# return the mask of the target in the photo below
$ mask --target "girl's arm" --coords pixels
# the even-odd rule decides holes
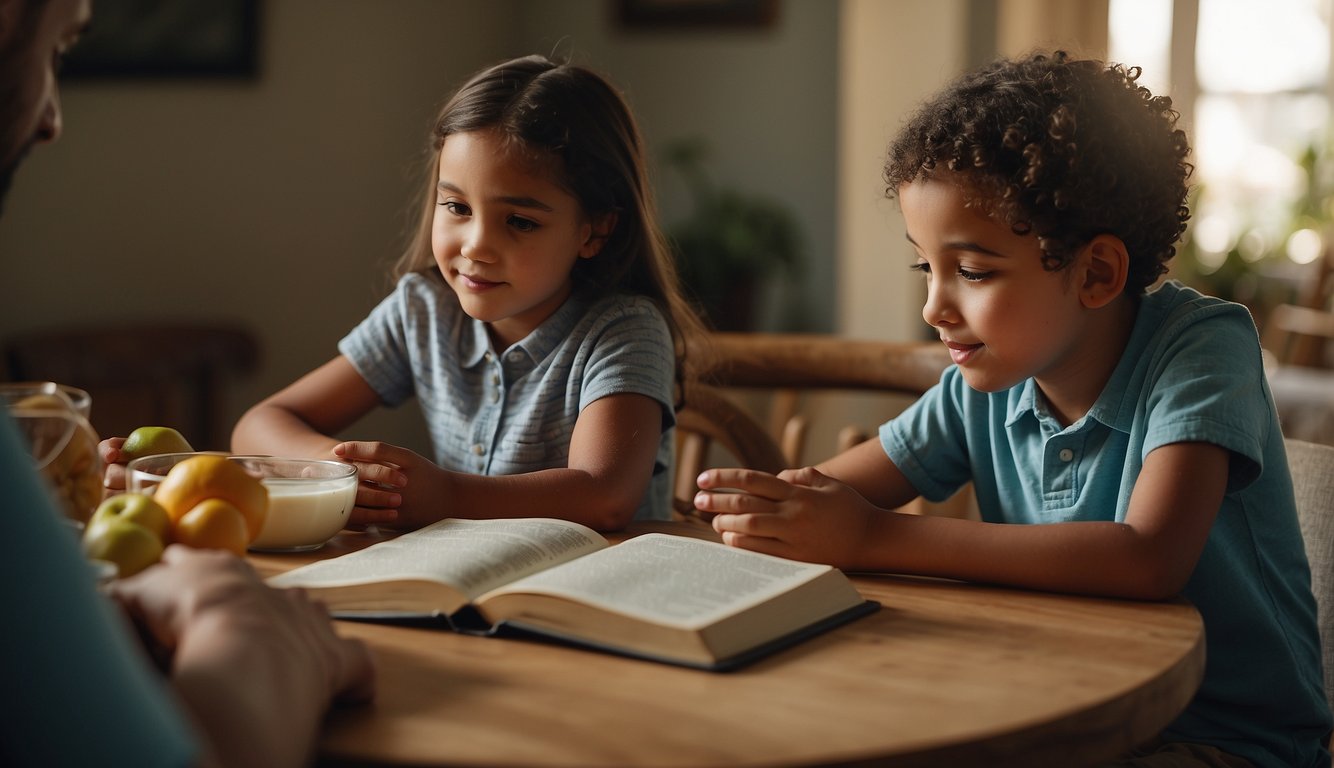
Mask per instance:
[[[380,404],[379,397],[344,356],[340,355],[248,410],[237,423],[232,436],[232,450],[236,453],[254,453],[309,458],[344,460],[334,449],[340,441],[330,436],[347,428]],[[358,466],[360,483],[357,492],[356,507],[350,515],[350,524],[357,525],[394,521],[394,511],[403,500],[396,492],[366,481],[396,469],[355,462]]]
[[[348,427],[380,404],[379,398],[346,358],[340,355],[249,409],[238,422],[232,434],[232,450],[237,453],[256,453],[326,459],[336,458],[332,449],[340,441],[330,436]]]
[[[830,563],[846,569],[883,571],[945,577],[1047,590],[1144,599],[1162,599],[1178,594],[1195,567],[1225,493],[1229,456],[1225,449],[1208,443],[1177,443],[1157,448],[1147,456],[1135,486],[1124,522],[1073,522],[1028,525],[1000,524],[894,513],[875,506],[853,487],[813,469],[789,470],[775,477],[744,470],[710,470],[701,477],[701,488],[737,487],[746,494],[700,494],[695,505],[707,512],[719,513],[712,522],[728,544],[789,557]],[[850,478],[864,480],[865,464],[852,463]],[[832,472],[846,465],[841,456],[825,465]],[[843,455],[863,454],[863,445]],[[872,495],[885,490],[872,483]],[[878,484],[892,488],[894,479]]]
[[[364,478],[390,488],[402,496],[402,503],[393,517],[360,520],[415,528],[445,517],[476,518],[550,517],[575,521],[599,530],[616,530],[630,523],[649,485],[662,432],[663,406],[649,396],[619,393],[596,400],[581,411],[574,427],[567,467],[506,476],[482,476],[444,470],[404,448],[373,442],[347,442],[336,447],[338,457],[372,465]]]

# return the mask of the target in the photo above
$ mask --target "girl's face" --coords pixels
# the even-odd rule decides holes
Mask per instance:
[[[968,384],[978,391],[995,392],[1010,388],[1030,377],[1036,378],[1040,387],[1060,386],[1081,371],[1081,337],[1088,317],[1068,270],[1045,271],[1036,235],[1017,236],[1009,226],[965,206],[963,189],[949,176],[903,184],[898,194],[910,241],[919,257],[914,268],[927,276],[927,299],[922,312],[924,320],[936,329]]]
[[[504,348],[526,337],[563,304],[572,291],[571,271],[577,259],[593,257],[603,242],[577,200],[531,162],[518,159],[493,131],[477,131],[449,135],[442,146],[438,163],[437,199],[432,232],[432,249],[437,265],[468,315],[489,324],[494,341]]]

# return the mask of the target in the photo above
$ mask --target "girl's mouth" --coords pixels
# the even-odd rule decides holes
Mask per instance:
[[[463,286],[472,291],[484,291],[503,284],[500,282],[492,281],[479,277],[458,273],[459,279]]]

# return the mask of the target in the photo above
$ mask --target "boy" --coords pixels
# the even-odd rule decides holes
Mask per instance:
[[[954,363],[936,386],[871,440],[814,468],[785,471],[776,477],[735,469],[706,471],[696,503],[730,545],[855,569],[924,574],[1050,590],[1144,599],[1185,595],[1206,621],[1208,664],[1196,698],[1155,743],[1126,758],[1125,765],[1328,766],[1331,716],[1323,693],[1314,604],[1281,435],[1262,370],[1256,329],[1246,310],[1170,282],[1151,292],[1185,227],[1188,144],[1169,102],[1134,84],[1139,72],[1055,53],[992,65],[955,82],[922,108],[893,142],[885,170],[888,195],[897,198],[928,289],[923,316],[949,348]],[[918,495],[941,500],[972,480],[982,521],[916,517],[890,512]],[[727,486],[742,494],[709,493]]]

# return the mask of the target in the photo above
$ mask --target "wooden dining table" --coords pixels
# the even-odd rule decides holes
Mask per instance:
[[[376,658],[378,686],[373,704],[332,710],[317,748],[320,765],[505,766],[949,766],[1092,766],[1154,736],[1185,707],[1201,681],[1205,660],[1203,624],[1197,611],[1185,601],[1145,602],[1092,598],[901,576],[849,574],[861,594],[883,605],[879,611],[729,673],[706,672],[531,640],[459,635],[446,630],[339,621],[339,633],[366,641]],[[315,553],[250,555],[264,576],[364,547],[386,536],[345,532]],[[687,523],[638,524],[612,541],[652,530],[710,538],[712,531]]]

